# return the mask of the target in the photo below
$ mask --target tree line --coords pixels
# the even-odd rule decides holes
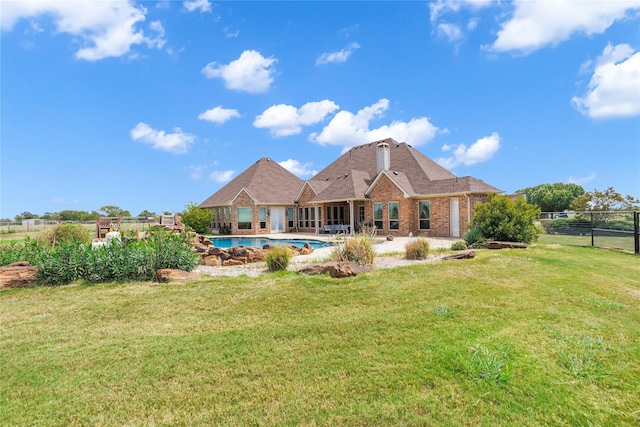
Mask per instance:
[[[28,211],[23,212],[15,216],[13,220],[18,221],[33,219],[40,219],[54,221],[93,221],[100,217],[133,217],[129,211],[114,205],[107,205],[102,207],[97,211],[90,212],[78,210],[64,210],[57,212],[46,212],[41,215],[35,214]],[[135,217],[141,217],[146,218],[159,216],[154,212],[144,210]]]

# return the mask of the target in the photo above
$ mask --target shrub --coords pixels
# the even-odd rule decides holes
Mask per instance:
[[[456,241],[452,243],[451,248],[452,250],[456,251],[463,250],[467,249],[467,243],[466,245],[465,241],[459,240],[461,241]]]
[[[477,248],[483,246],[485,240],[480,231],[476,229],[471,229],[463,234],[463,239],[467,247],[472,248]]]
[[[59,242],[63,241],[76,240],[83,243],[90,243],[92,239],[92,232],[80,224],[71,224],[63,223],[57,225],[54,227],[45,231],[43,239],[50,247],[55,247]]]
[[[198,233],[202,234],[207,232],[211,227],[212,223],[215,218],[215,211],[211,209],[202,209],[195,203],[191,202],[186,205],[186,210],[181,213],[182,222]]]
[[[346,238],[343,245],[337,246],[332,250],[332,259],[338,261],[350,261],[360,265],[373,265],[375,253],[371,239],[367,234],[357,234],[356,235]]]
[[[42,243],[27,236],[23,242],[11,242],[5,245],[0,245],[0,267],[21,261],[27,261],[34,266],[37,265],[38,260],[45,249]]]
[[[428,240],[425,238],[419,238],[411,239],[411,241],[405,245],[405,258],[411,260],[422,260],[427,258],[430,249]]]
[[[537,231],[534,222],[540,210],[535,206],[528,204],[521,196],[513,200],[507,196],[491,194],[486,203],[478,203],[475,207],[475,212],[472,223],[472,228],[479,230],[483,236],[503,241],[530,243],[537,237]]]
[[[266,252],[265,258],[268,268],[268,270],[273,272],[287,269],[291,255],[289,249],[284,246],[280,245],[275,245]]]
[[[176,234],[159,229],[151,231],[149,239],[139,240],[132,239],[112,240],[108,245],[92,248],[90,244],[81,241],[75,238],[58,240],[54,247],[47,247],[45,243],[28,240],[22,245],[11,245],[7,250],[3,247],[0,251],[0,261],[8,263],[23,260],[29,261],[37,270],[41,281],[51,284],[63,284],[78,280],[85,280],[91,282],[101,282],[119,280],[153,280],[156,270],[164,268],[173,268],[191,271],[198,265],[198,255],[192,252],[192,245],[186,233]]]

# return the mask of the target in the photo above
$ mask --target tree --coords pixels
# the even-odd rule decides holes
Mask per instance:
[[[486,203],[478,203],[475,207],[475,212],[472,222],[472,228],[478,230],[484,237],[502,241],[518,242],[529,243],[535,240],[537,234],[534,222],[540,210],[538,207],[527,203],[524,198],[519,197],[515,200],[503,195],[495,195],[491,194]]]
[[[574,200],[586,193],[584,188],[576,184],[553,183],[555,184],[544,184],[519,190],[516,193],[524,193],[528,203],[538,206],[542,212],[561,212],[570,208]]]
[[[215,218],[215,210],[199,208],[197,204],[193,202],[189,202],[185,207],[185,210],[181,213],[182,221],[184,224],[190,227],[197,233],[204,233],[211,228],[212,223]]]
[[[640,199],[637,199],[630,195],[623,196],[612,187],[609,187],[606,191],[601,191],[595,189],[591,192],[585,193],[574,201],[572,208],[577,211],[621,211],[637,209],[637,204],[640,203]]]
[[[156,213],[148,211],[149,210],[144,210],[138,214],[138,217],[142,217],[146,218],[153,217],[157,217],[158,215]]]
[[[113,205],[108,205],[101,207],[99,210],[104,213],[104,216],[111,217],[131,217],[131,215],[129,211]]]
[[[30,219],[37,219],[40,217],[39,216],[28,211],[27,211],[20,213],[21,214],[15,216],[15,221],[27,220]]]

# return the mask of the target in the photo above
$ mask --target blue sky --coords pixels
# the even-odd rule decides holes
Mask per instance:
[[[181,211],[189,201],[200,203],[260,158],[270,157],[305,180],[325,167],[350,147],[388,137],[412,145],[459,176],[471,175],[508,192],[544,183],[575,182],[589,191],[613,186],[618,192],[640,197],[640,1],[530,1],[335,2],[83,1],[0,1],[1,47],[1,218],[11,218],[24,211],[40,214],[70,209],[91,211],[114,204],[136,215],[142,211]]]

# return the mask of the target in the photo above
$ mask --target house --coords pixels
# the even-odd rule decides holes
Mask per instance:
[[[292,231],[321,233],[343,229],[353,232],[364,226],[375,226],[379,233],[393,235],[420,235],[430,237],[460,237],[468,228],[476,203],[486,201],[489,194],[503,191],[470,176],[459,178],[411,146],[388,139],[353,147],[308,181],[303,181],[270,159],[262,158],[202,203],[199,207],[217,210],[213,229],[228,227],[232,234],[261,234]]]

